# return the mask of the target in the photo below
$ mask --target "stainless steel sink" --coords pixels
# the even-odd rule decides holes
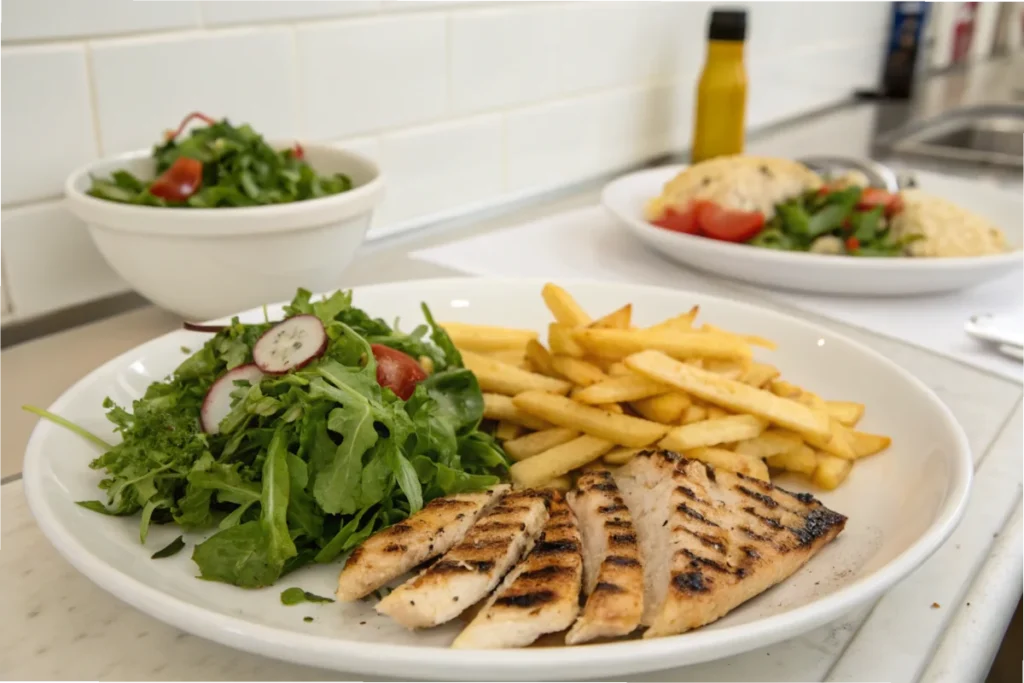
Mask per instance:
[[[997,166],[1020,169],[1024,167],[1024,106],[1009,104],[964,108],[950,111],[935,118],[916,123],[891,133],[881,142],[892,154],[927,157],[935,160]]]

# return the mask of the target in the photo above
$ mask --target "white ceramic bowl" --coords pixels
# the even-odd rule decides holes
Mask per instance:
[[[139,293],[160,306],[191,320],[204,320],[272,301],[290,298],[298,287],[324,292],[342,285],[342,274],[363,241],[373,215],[384,194],[384,178],[375,163],[360,155],[331,146],[303,143],[307,160],[319,174],[346,173],[353,181],[353,190],[314,200],[267,206],[205,209],[152,207],[123,204],[88,196],[92,176],[108,178],[113,171],[123,169],[145,179],[155,175],[149,149],[97,162],[73,172],[66,182],[65,193],[70,210],[85,222],[95,243],[111,267]]]
[[[766,336],[778,342],[778,351],[756,350],[758,359],[776,364],[785,378],[829,398],[863,402],[867,408],[859,429],[892,436],[890,450],[858,462],[844,485],[829,493],[811,489],[825,504],[849,517],[844,532],[793,576],[709,626],[675,637],[517,650],[458,650],[447,647],[464,623],[458,619],[440,628],[410,631],[374,611],[371,601],[287,607],[281,605],[280,591],[294,585],[323,596],[336,590],[339,562],[304,567],[268,589],[248,590],[197,579],[190,548],[210,532],[186,533],[188,551],[153,562],[149,555],[182,533],[170,524],[151,528],[146,547],[139,543],[139,517],[107,517],[79,507],[73,501],[103,497],[97,486],[103,475],[87,466],[98,450],[75,434],[46,421],[34,429],[24,458],[24,493],[43,532],[72,565],[109,592],[146,613],[189,632],[243,650],[313,666],[405,680],[633,680],[638,673],[711,660],[791,638],[869,604],[922,563],[952,532],[964,512],[973,471],[967,438],[949,410],[925,384],[883,356],[828,329],[755,306],[690,292],[617,283],[562,281],[587,312],[598,316],[631,301],[636,325],[647,326],[699,304],[701,320],[728,329]],[[533,329],[544,335],[551,318],[540,296],[542,279],[458,279],[408,281],[354,289],[354,304],[385,320],[399,319],[408,330],[423,320],[418,302],[426,301],[438,319]],[[50,409],[104,438],[116,439],[101,407],[105,396],[127,406],[182,361],[181,346],[197,348],[210,336],[180,329],[134,349],[95,370],[62,395]],[[806,480],[783,476],[778,483],[794,491],[809,490]],[[240,315],[244,322],[262,322],[264,312],[257,308]],[[271,320],[282,315],[281,305],[269,306]]]
[[[942,195],[987,218],[1003,230],[1014,251],[996,255],[956,258],[867,258],[781,251],[727,242],[670,231],[650,224],[644,217],[644,207],[651,198],[660,195],[666,182],[683,170],[686,166],[666,166],[633,173],[617,179],[603,189],[602,202],[627,230],[654,251],[684,266],[775,289],[789,289],[821,294],[884,296],[902,296],[952,291],[971,287],[1020,269],[1024,263],[1020,197],[980,185],[950,184],[960,192],[947,192],[945,185],[940,189],[930,189],[926,183],[921,188]]]

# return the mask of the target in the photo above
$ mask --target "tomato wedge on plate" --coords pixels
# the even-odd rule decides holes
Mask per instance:
[[[678,211],[672,208],[667,208],[663,216],[656,220],[652,221],[653,224],[675,232],[680,232],[688,234],[698,234],[699,232],[696,217],[696,211],[691,207],[684,211]]]
[[[201,184],[203,167],[200,161],[185,157],[180,157],[150,185],[149,192],[153,195],[171,201],[184,201],[194,194],[199,188]]]
[[[412,394],[417,384],[426,379],[427,375],[420,365],[410,356],[402,352],[380,344],[371,344],[371,349],[377,363],[376,378],[379,385],[390,389],[403,400],[407,400]]]
[[[746,212],[727,209],[710,202],[704,202],[696,207],[697,220],[700,230],[706,236],[723,241],[734,242],[745,242],[755,236],[764,228],[765,218],[761,212]]]
[[[865,188],[862,192],[857,205],[858,210],[869,210],[879,206],[883,206],[886,217],[890,217],[900,212],[903,207],[902,199],[899,194],[894,194],[879,188]]]

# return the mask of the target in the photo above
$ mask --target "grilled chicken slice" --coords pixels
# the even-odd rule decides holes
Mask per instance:
[[[639,626],[643,607],[644,579],[639,547],[631,515],[610,472],[604,469],[585,472],[579,479],[576,489],[568,494],[568,501],[580,522],[584,553],[584,591],[588,597],[582,613],[566,636],[566,644],[573,645],[600,638],[610,638],[629,634]]]
[[[528,646],[543,634],[561,631],[569,627],[578,614],[583,567],[580,532],[575,515],[559,492],[554,492],[548,520],[539,539],[526,558],[512,570],[483,608],[451,645],[455,648],[508,648]]]
[[[644,638],[682,633],[717,620],[741,604],[787,578],[843,530],[846,518],[824,506],[808,494],[793,494],[763,481],[725,471],[663,451],[645,451],[616,473],[616,479],[633,513],[646,561],[644,623],[649,625]]]
[[[462,538],[487,507],[510,490],[507,485],[498,485],[481,492],[460,494],[434,499],[419,512],[405,520],[373,535],[353,551],[340,574],[336,594],[339,601],[351,601],[359,599],[428,560],[443,554]]]
[[[449,621],[490,593],[501,579],[526,551],[547,520],[552,492],[526,489],[508,494],[497,504],[484,512],[462,540],[439,560],[416,577],[401,585],[376,605],[377,611],[391,617],[408,628],[426,628]]]

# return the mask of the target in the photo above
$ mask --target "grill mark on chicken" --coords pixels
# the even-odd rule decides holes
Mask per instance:
[[[697,569],[703,566],[722,573],[730,574],[734,572],[715,560],[701,556],[685,548],[681,553],[690,560],[690,566]]]
[[[390,536],[397,536],[409,533],[413,531],[412,527],[404,522],[400,522],[390,527],[383,532]]]
[[[673,527],[673,532],[677,533],[682,532],[687,534],[697,539],[704,546],[715,550],[720,553],[724,553],[726,549],[724,540],[718,537],[695,531],[683,526]]]
[[[557,598],[556,594],[548,589],[534,592],[518,595],[512,595],[496,599],[494,604],[498,606],[521,608],[531,608],[551,602]]]
[[[616,503],[611,505],[599,507],[598,509],[598,513],[603,514],[608,514],[628,510],[627,506],[623,503]]]
[[[554,565],[551,565],[530,571],[526,571],[519,574],[519,578],[523,580],[532,580],[549,578],[557,576],[568,576],[574,573],[572,568],[567,566]]]
[[[737,529],[750,539],[761,542],[770,542],[771,539],[755,532],[748,527],[744,526],[741,526]]]
[[[632,529],[633,527],[632,523],[628,520],[616,519],[611,519],[604,522],[604,526],[607,528],[628,529]]]
[[[637,542],[637,536],[633,533],[627,533],[623,534],[614,534],[609,537],[610,545],[635,545]]]
[[[812,510],[804,519],[804,526],[800,528],[789,527],[789,531],[795,535],[798,543],[801,547],[809,545],[826,534],[837,525],[845,524],[847,517],[824,507],[819,507]]]
[[[708,587],[705,582],[705,576],[699,571],[676,574],[672,577],[671,584],[677,590],[688,593],[702,593],[708,591]]]
[[[498,531],[502,531],[522,527],[521,524],[512,522],[492,521],[477,526],[475,530],[481,532]]]
[[[601,581],[596,584],[592,593],[604,592],[607,593],[622,593],[625,589],[618,585],[607,581]]]
[[[682,503],[677,506],[677,510],[687,515],[697,521],[712,527],[719,527],[718,524],[708,519],[702,514],[696,510],[684,503]]]
[[[615,566],[622,567],[640,567],[641,565],[637,559],[626,557],[613,555],[606,558],[605,563]]]
[[[743,511],[755,517],[771,528],[778,530],[782,529],[783,526],[779,519],[764,515],[757,512],[755,508],[751,507],[744,507]]]
[[[531,555],[540,556],[558,554],[568,552],[579,552],[580,548],[578,543],[573,540],[566,540],[550,541],[542,540],[535,545],[532,551]]]
[[[774,509],[778,507],[779,503],[771,497],[760,492],[753,491],[745,486],[740,485],[735,487],[735,489],[744,495],[758,501],[759,502],[769,509]]]
[[[383,548],[383,552],[388,553],[404,553],[407,549],[407,545],[393,543],[388,545]]]

